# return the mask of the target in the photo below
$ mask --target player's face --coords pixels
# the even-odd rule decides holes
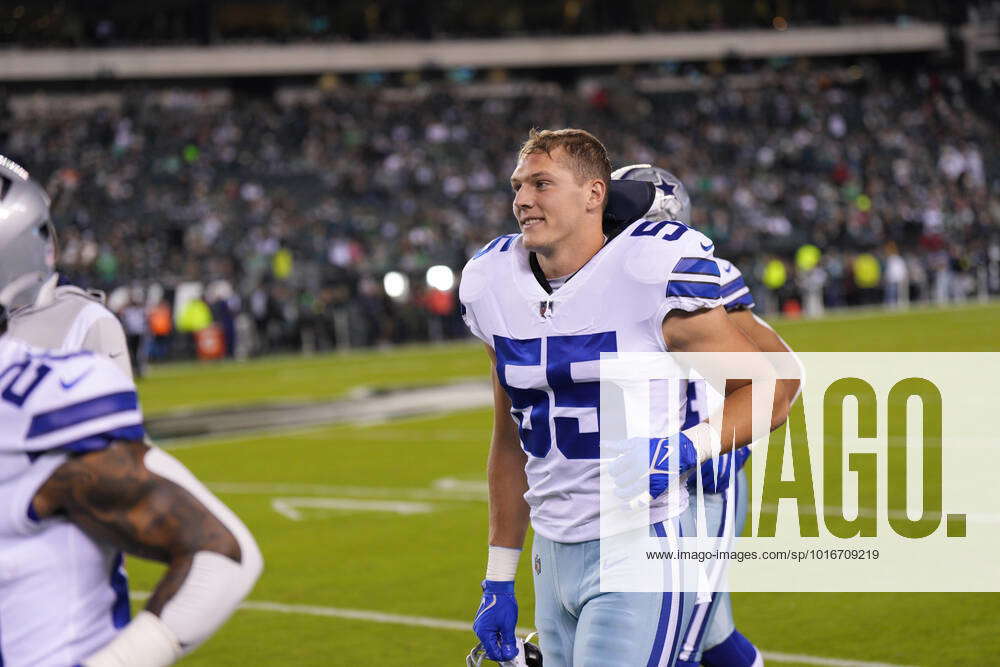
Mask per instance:
[[[579,179],[574,171],[566,165],[564,151],[561,147],[554,150],[551,155],[544,153],[531,153],[519,162],[511,177],[511,184],[514,191],[513,211],[523,235],[523,244],[528,250],[545,254],[574,231],[586,212],[591,194],[590,184],[584,179]]]

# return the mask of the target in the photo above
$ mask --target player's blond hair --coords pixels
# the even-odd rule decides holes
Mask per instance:
[[[610,190],[611,164],[606,148],[595,136],[585,130],[570,128],[555,130],[540,130],[532,128],[527,139],[520,149],[518,156],[519,161],[533,153],[544,153],[550,156],[555,149],[562,147],[567,159],[567,164],[576,174],[580,182],[590,179],[600,179],[605,183],[606,193]]]

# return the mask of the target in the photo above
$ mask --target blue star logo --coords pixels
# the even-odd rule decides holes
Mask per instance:
[[[658,179],[659,182],[654,186],[665,194],[665,195],[670,196],[674,195],[675,188],[674,184],[665,182],[661,179]]]

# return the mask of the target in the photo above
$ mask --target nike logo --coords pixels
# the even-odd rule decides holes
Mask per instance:
[[[109,358],[114,359],[121,356],[126,353],[124,352],[126,351],[119,351],[118,353],[110,354],[109,353]]]
[[[662,451],[661,456],[658,457],[658,461],[653,466],[658,469],[662,467],[665,464],[671,453],[672,449],[671,445],[664,445]]]
[[[706,246],[705,244],[701,244],[702,249],[706,252],[710,250],[714,247],[714,243],[711,243]]]
[[[725,274],[726,273],[730,273],[731,272],[733,267],[732,264],[727,264],[724,269]]]
[[[60,377],[60,384],[64,390],[69,390],[77,384],[84,378],[92,372],[93,367],[86,370],[74,379],[68,382],[64,379]]]
[[[497,599],[495,594],[494,594],[489,604],[481,607],[474,620],[474,623],[478,621],[478,620],[482,615],[484,613],[496,605]]]

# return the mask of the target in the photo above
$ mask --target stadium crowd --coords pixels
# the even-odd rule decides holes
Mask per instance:
[[[1000,132],[985,109],[996,109],[998,88],[928,71],[900,76],[871,64],[846,70],[817,71],[793,67],[738,76],[688,75],[686,91],[664,91],[642,77],[584,80],[569,88],[548,84],[352,84],[265,96],[189,89],[133,91],[112,95],[108,103],[10,106],[0,122],[2,151],[23,162],[53,194],[63,271],[76,282],[99,288],[163,286],[163,296],[127,298],[159,311],[156,354],[169,356],[173,334],[163,315],[179,285],[202,283],[211,319],[224,324],[229,355],[298,347],[309,349],[465,335],[452,296],[423,286],[427,267],[444,263],[457,273],[474,250],[497,235],[514,230],[508,180],[516,150],[532,126],[589,128],[608,146],[615,166],[648,161],[670,169],[687,185],[694,205],[693,224],[717,242],[717,255],[739,263],[765,311],[815,314],[828,307],[883,302],[960,300],[1000,293]],[[383,276],[391,270],[410,276],[410,291],[394,300],[383,290]]]
[[[743,2],[739,0],[675,0],[669,4],[653,0],[625,0],[612,3],[587,0],[509,0],[504,3],[447,3],[434,0],[241,0],[163,0],[151,6],[102,0],[34,0],[0,4],[0,45],[8,44],[23,48],[107,47],[192,44],[322,42],[499,37],[517,35],[566,35],[688,30],[766,28],[782,25],[802,26],[921,21],[955,24],[995,12],[995,0],[966,0],[944,3],[921,0],[858,3],[847,0],[825,0],[821,2]]]

